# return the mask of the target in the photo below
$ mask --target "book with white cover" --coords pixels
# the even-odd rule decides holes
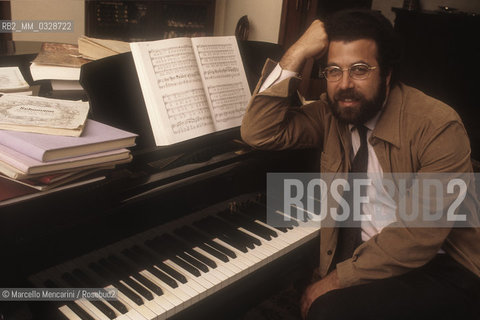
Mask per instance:
[[[8,92],[25,91],[29,90],[29,84],[25,80],[19,68],[17,67],[0,67],[0,92]]]
[[[48,134],[72,136],[78,136],[82,133],[89,109],[89,103],[87,102],[52,99],[34,96],[27,96],[15,94],[5,94],[0,97],[0,129]]]
[[[46,65],[35,63],[31,63],[30,70],[31,74],[34,81],[43,80],[51,80],[55,79],[64,80],[74,80],[78,81],[80,79],[80,75],[81,69],[78,67],[69,67],[50,65]]]
[[[137,72],[157,146],[168,145],[203,135],[239,126],[250,97],[250,91],[235,36],[222,37],[178,38],[144,42],[136,42],[130,44]]]
[[[78,51],[78,46],[71,44],[46,42],[43,43],[40,51],[30,66],[30,71],[34,81],[41,80],[51,80],[55,79],[64,80],[79,80],[80,76],[80,66],[88,62],[88,60],[82,58]]]

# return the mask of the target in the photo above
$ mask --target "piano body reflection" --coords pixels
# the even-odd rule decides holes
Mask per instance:
[[[136,80],[132,66],[104,72],[108,63],[91,64],[92,70],[82,70],[83,83],[90,95],[94,119],[141,134],[137,146],[133,151],[134,161],[109,172],[99,181],[38,194],[0,205],[1,272],[0,288],[114,288],[118,290],[118,300],[37,302],[8,302],[0,304],[0,314],[11,320],[24,313],[34,319],[172,319],[233,318],[304,273],[297,272],[313,261],[318,245],[318,230],[303,228],[275,228],[266,224],[264,195],[266,172],[304,170],[312,164],[311,151],[265,152],[250,150],[240,142],[238,128],[213,134],[167,147],[152,147],[152,138],[141,102],[138,83],[121,95],[118,82],[113,85],[106,78],[129,82]],[[107,60],[118,65],[117,59],[132,59],[121,55]],[[261,68],[265,57],[258,57],[253,60]],[[101,87],[102,95],[95,95],[102,82],[111,88]]]

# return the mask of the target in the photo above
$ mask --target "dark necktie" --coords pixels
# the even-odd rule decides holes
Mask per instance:
[[[368,156],[367,133],[369,129],[362,125],[357,127],[356,128],[360,137],[360,146],[352,162],[350,172],[357,173],[366,173],[368,168]]]
[[[331,268],[335,268],[336,264],[352,257],[354,250],[362,243],[361,236],[361,222],[353,220],[353,194],[352,190],[353,186],[353,179],[367,178],[368,160],[368,156],[367,133],[369,129],[362,125],[356,127],[360,137],[360,146],[353,159],[349,173],[349,177],[350,191],[344,193],[344,199],[350,204],[350,214],[349,219],[347,222],[349,226],[340,228],[339,233],[339,237],[336,251]],[[361,190],[361,196],[365,196],[365,191],[363,187]]]

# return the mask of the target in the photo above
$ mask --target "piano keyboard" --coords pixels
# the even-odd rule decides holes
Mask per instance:
[[[58,303],[59,317],[65,319],[86,320],[99,319],[138,320],[165,319],[175,315],[205,298],[239,280],[312,239],[318,236],[318,228],[298,226],[274,228],[265,223],[265,207],[257,202],[244,200],[252,197],[243,196],[229,202],[220,204],[160,226],[43,271],[29,278],[36,287],[59,288],[114,288],[118,290],[118,299],[114,301],[89,301],[85,299]]]

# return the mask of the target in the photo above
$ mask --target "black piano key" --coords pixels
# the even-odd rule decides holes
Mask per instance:
[[[178,254],[179,257],[184,260],[188,263],[192,265],[194,267],[206,273],[209,271],[208,266],[207,266],[193,257],[192,257],[187,254],[182,252]]]
[[[156,266],[170,276],[176,280],[184,284],[188,282],[185,276],[178,272],[174,269],[162,262],[160,257],[155,257],[147,251],[143,249],[139,246],[135,245],[131,249],[142,255],[146,256],[153,261]]]
[[[120,258],[115,255],[110,255],[107,259],[113,264],[114,264],[120,268],[121,268],[130,273],[130,275],[147,288],[153,292],[158,295],[163,295],[163,290],[159,287],[154,283],[142,275],[137,272],[134,267],[130,266],[132,265],[123,259]]]
[[[243,242],[237,240],[237,239],[233,238],[228,234],[224,232],[226,230],[222,230],[213,224],[213,226],[207,219],[203,219],[192,224],[199,229],[209,234],[213,237],[216,237],[240,251],[245,253],[249,252],[246,246]]]
[[[187,251],[187,253],[194,257],[198,260],[202,262],[208,266],[213,269],[217,267],[217,264],[212,260],[199,252],[192,249],[192,250]]]
[[[206,219],[215,229],[220,230],[235,243],[249,249],[255,249],[255,242],[252,237],[247,237],[247,235],[239,231],[236,227],[232,227],[232,226],[217,218],[211,217],[207,217]],[[262,243],[258,242],[258,246]],[[238,246],[235,247],[239,248]],[[243,252],[249,252],[248,251]],[[257,240],[259,239],[254,239]]]
[[[213,241],[199,232],[197,231],[193,228],[189,226],[185,226],[179,229],[182,233],[185,233],[185,236],[189,235],[197,238],[204,243],[227,256],[234,259],[238,256],[233,251],[218,243]],[[218,259],[217,255],[213,254],[217,257]],[[220,260],[224,261],[223,259]]]
[[[161,271],[150,265],[154,263],[153,261],[131,249],[125,249],[121,252],[132,261],[135,263],[140,263],[145,266],[145,269],[154,275],[162,281],[171,287],[174,288],[178,287],[177,282]]]
[[[267,208],[262,204],[256,203],[252,203],[252,204],[248,206],[248,210],[244,211],[246,214],[251,215],[255,217],[260,221],[266,223],[266,216]],[[294,228],[292,226],[297,226],[299,226],[298,222],[292,219],[288,222],[292,225],[289,227],[274,227],[274,228],[283,232],[287,232],[288,229],[292,229]],[[280,214],[276,212],[272,212],[271,214],[280,215]],[[284,217],[283,216],[278,219],[283,219]]]
[[[53,315],[55,317],[52,319],[57,320],[69,320],[62,312],[58,312],[60,313]]]
[[[80,306],[73,302],[66,302],[65,305],[71,309],[75,314],[83,320],[95,320],[94,318],[90,316],[87,312],[80,307]]]
[[[254,212],[252,213],[249,208],[243,208],[235,212],[235,216],[240,218],[246,220],[250,221],[259,226],[274,237],[278,235],[275,231],[260,224],[256,221],[264,222],[265,224],[266,220],[266,214],[265,216],[266,208],[262,206],[262,209],[257,211],[261,212],[263,213],[257,213],[257,214]]]
[[[168,243],[172,244],[172,248],[174,248],[176,253],[179,257],[198,269],[206,273],[209,271],[208,266],[203,263],[192,256],[192,250],[185,246],[183,242],[168,234],[165,234],[160,237],[161,241],[168,241]]]
[[[258,239],[250,235],[245,233],[240,230],[238,230],[239,225],[238,224],[230,223],[215,217],[215,218],[212,217],[217,223],[222,225],[224,228],[228,228],[239,237],[243,238],[247,243],[248,244],[250,244],[249,248],[253,249],[254,247],[253,245],[261,246],[261,241]]]
[[[83,271],[77,268],[73,270],[72,269],[72,274],[83,284],[87,287],[92,287],[90,288],[99,287],[103,287],[105,286],[101,284],[96,282],[89,276]],[[117,300],[108,300],[106,301],[121,313],[124,314],[128,312],[128,310],[125,305],[121,302]]]
[[[171,261],[178,265],[180,267],[196,277],[200,277],[201,275],[200,271],[191,265],[187,263],[183,260],[176,257],[171,257]]]
[[[168,243],[162,243],[159,237],[155,237],[154,239],[145,241],[145,244],[149,247],[155,250],[160,253],[166,254],[170,260],[176,264],[183,269],[196,277],[200,277],[201,274],[199,270],[194,267],[183,260],[175,256],[175,253],[170,250]]]
[[[246,216],[238,212],[234,213],[227,211],[217,214],[222,218],[228,221],[231,221],[238,224],[247,230],[259,236],[268,241],[277,236],[276,232],[259,224],[252,219],[250,219]]]
[[[228,262],[229,261],[228,256],[213,248],[205,243],[198,237],[197,237],[193,234],[189,233],[189,231],[182,228],[174,230],[175,235],[188,242],[194,246],[198,247],[208,253],[220,260],[224,262]]]
[[[254,244],[251,240],[241,235],[236,228],[233,228],[229,225],[216,218],[212,217],[208,217],[204,219],[209,223],[209,224],[217,230],[221,230],[225,236],[229,237],[231,239],[236,243],[239,245],[243,246],[246,248],[254,249],[255,248]]]
[[[174,240],[171,241],[177,241],[179,245],[183,248],[184,252],[200,261],[211,268],[216,268],[217,266],[215,262],[197,251],[192,248],[193,247],[197,245],[192,246],[187,242],[182,239],[172,235],[168,235],[174,239]]]
[[[110,280],[111,284],[120,291],[131,300],[139,306],[144,304],[144,303],[140,296],[124,285],[120,282],[115,280]],[[95,263],[91,263],[90,262],[89,267],[91,269],[102,278],[107,279],[111,279],[111,273],[104,269],[104,267],[99,264]]]
[[[260,230],[256,229],[249,220],[242,220],[241,218],[237,217],[239,215],[227,212],[221,212],[217,214],[218,217],[224,220],[228,223],[232,225],[237,225],[249,231],[266,240],[270,240],[271,238],[269,234]]]
[[[65,301],[65,305],[71,309],[77,316],[83,320],[96,320],[92,317],[84,310],[78,305],[74,302],[70,301]],[[44,282],[45,287],[50,288],[58,288],[59,286],[53,281],[49,279]]]
[[[265,213],[266,215],[266,208],[262,207],[263,208],[258,208],[258,207],[254,210],[250,207],[249,206],[249,210],[244,212],[246,213],[244,214],[251,216],[256,219],[264,223],[267,223]],[[285,233],[289,231],[286,227],[272,226],[275,229],[283,233]],[[279,214],[277,213],[271,213],[277,215]]]
[[[89,302],[93,305],[110,319],[115,319],[116,317],[115,312],[102,301],[98,300],[90,300]],[[61,278],[70,286],[76,288],[81,288],[83,287],[81,283],[71,274],[67,272],[66,272],[61,275]]]
[[[98,261],[100,265],[101,265],[106,269],[121,277],[122,282],[123,281],[134,290],[139,294],[145,298],[150,301],[154,299],[154,298],[151,292],[146,289],[135,281],[130,278],[129,275],[125,275],[117,266],[108,261],[104,258],[103,258]]]

